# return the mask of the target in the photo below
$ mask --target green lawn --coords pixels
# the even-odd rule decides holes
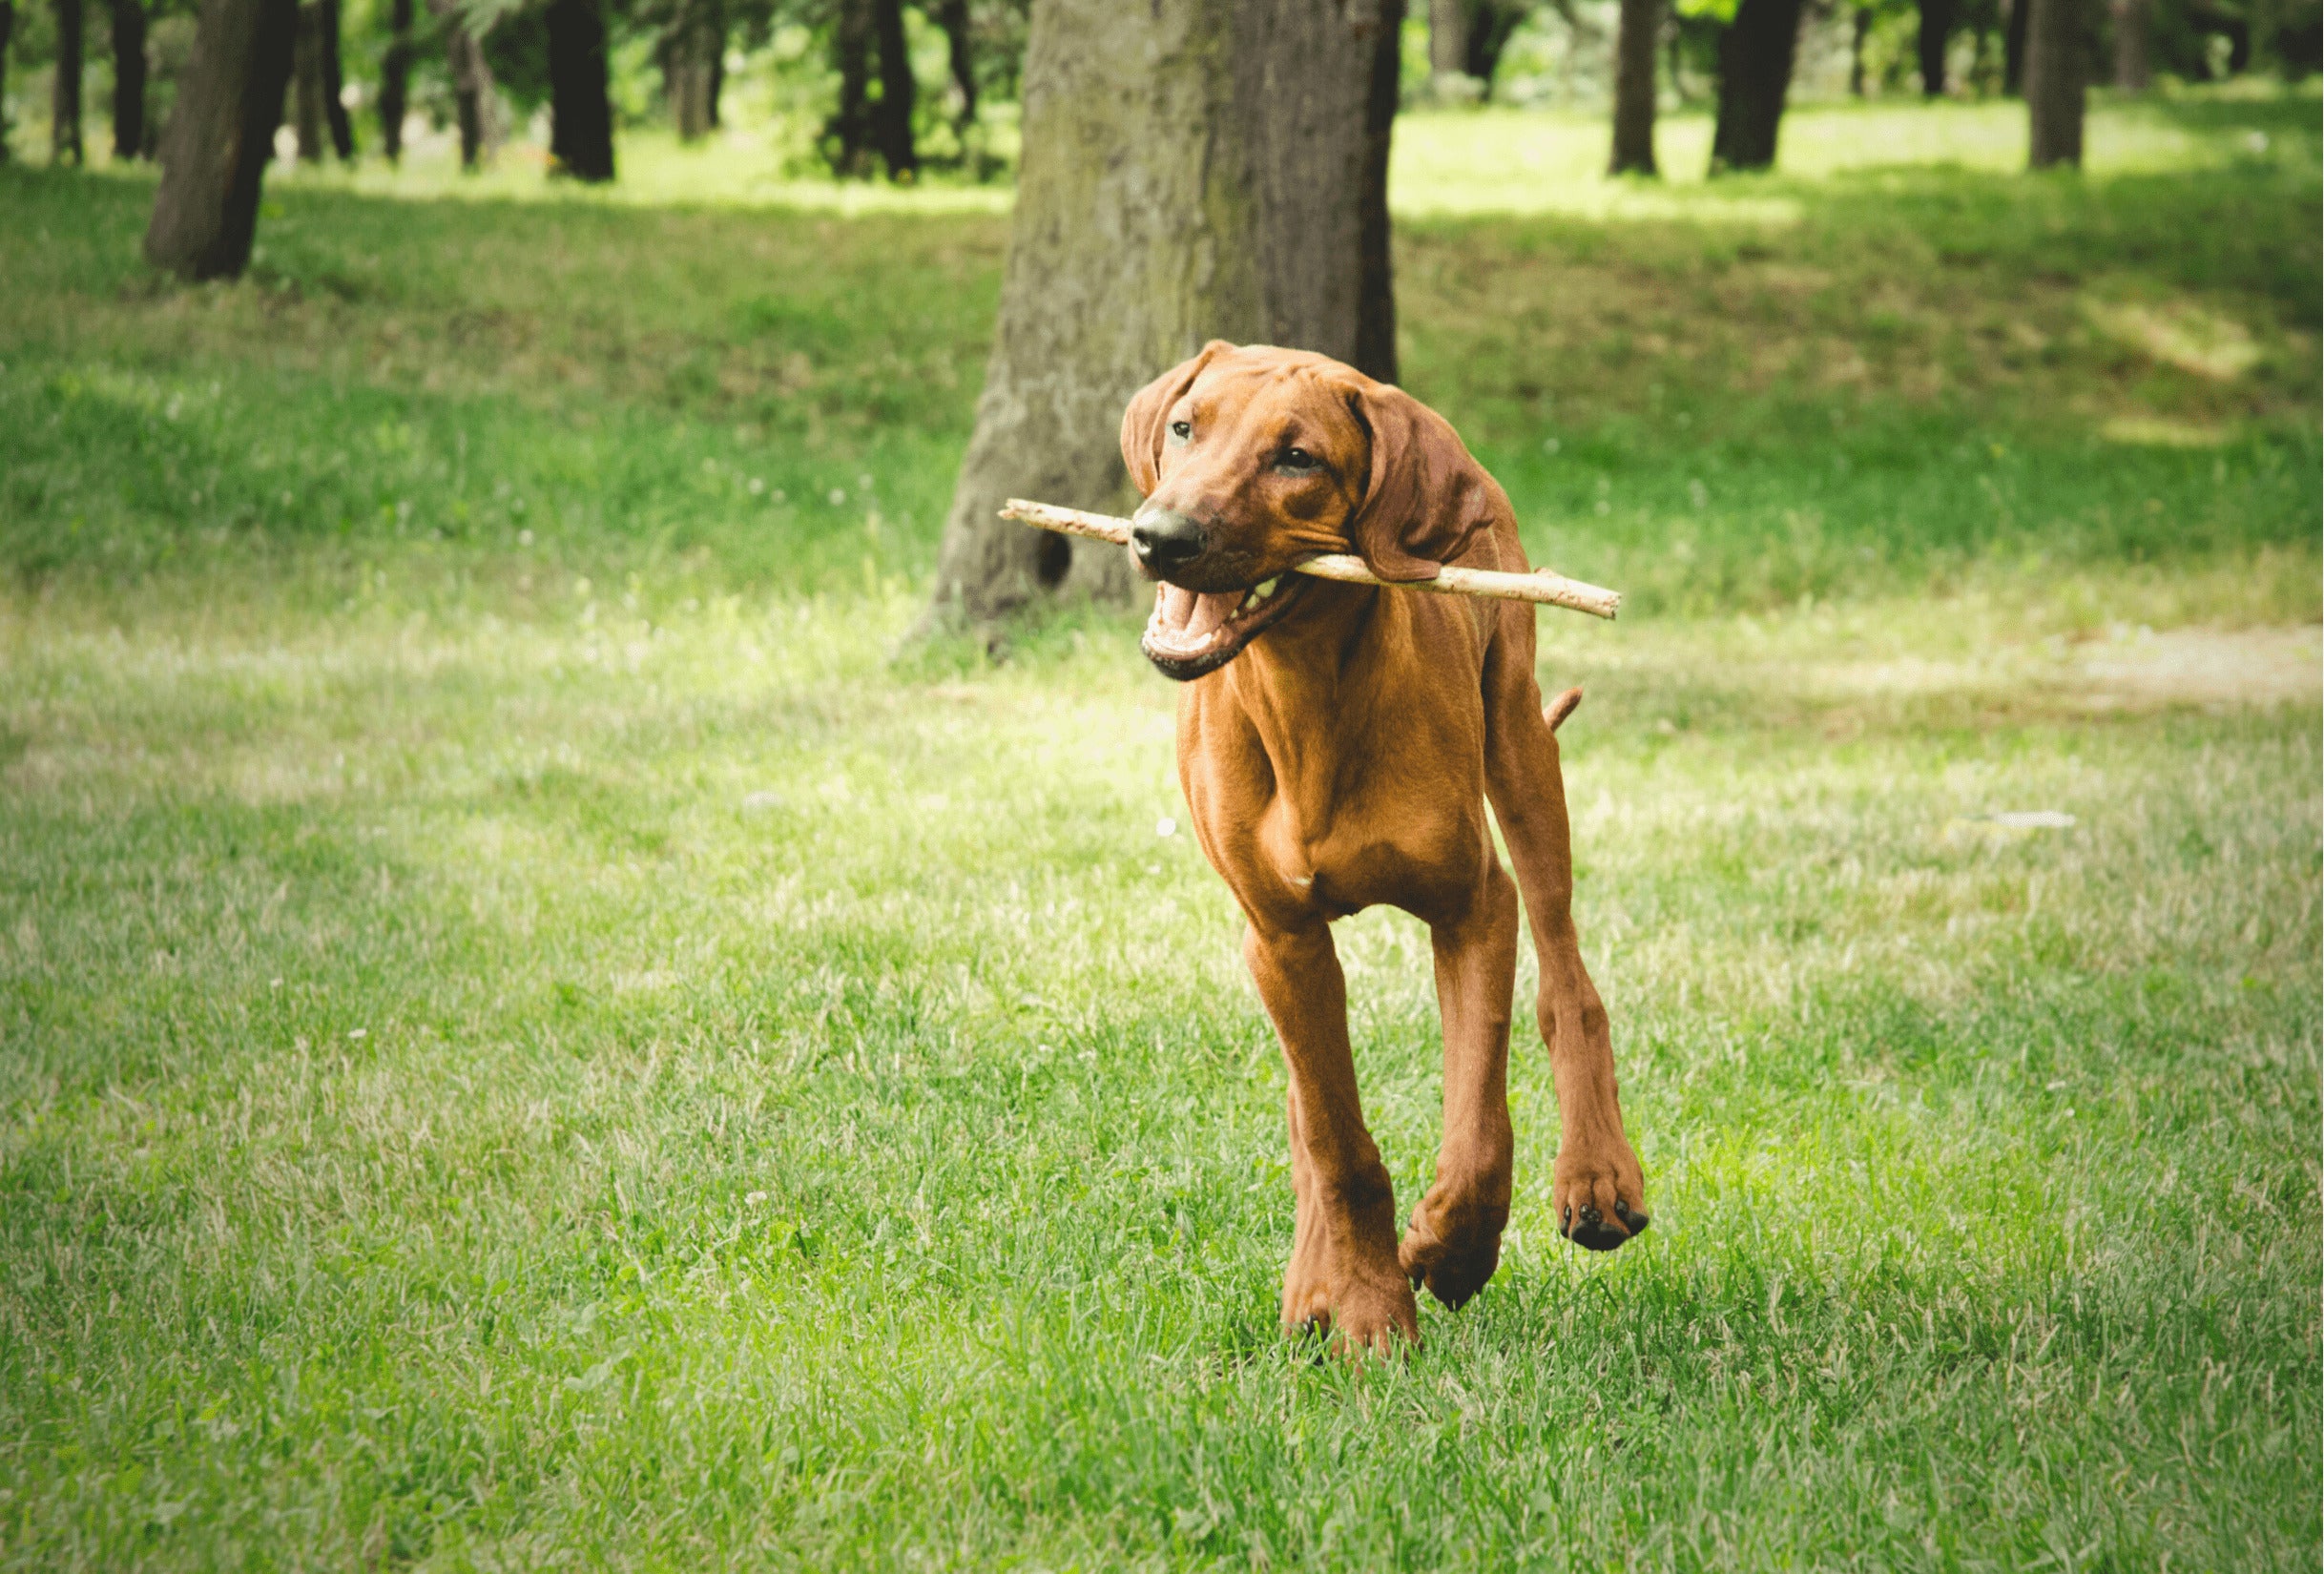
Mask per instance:
[[[1795,174],[1655,191],[1513,169],[1499,202],[1466,154],[1494,116],[1416,116],[1400,130],[1406,170],[1468,171],[1407,211],[1397,253],[1407,383],[1452,417],[1513,493],[1538,553],[1629,595],[1620,625],[1544,613],[1544,680],[1588,686],[1566,738],[1585,944],[1607,1001],[1656,1229],[1604,1260],[1563,1244],[1546,1212],[1555,1100],[1528,1019],[1511,1067],[1521,1170],[1503,1272],[1463,1313],[1423,1305],[1424,1351],[1397,1366],[1321,1360],[1273,1327],[1291,1215],[1278,1055],[1236,961],[1237,919],[1184,831],[1169,763],[1172,689],[1135,655],[1135,612],[1081,609],[1025,631],[998,667],[950,646],[904,649],[979,383],[1006,220],[939,190],[860,213],[750,200],[405,199],[336,176],[277,182],[250,281],[185,291],[150,280],[135,259],[151,189],[135,177],[0,170],[0,1567],[2313,1568],[2319,1539],[2319,155],[2314,97],[2102,110],[2085,179],[2024,178],[1995,164],[1991,109],[1802,115]],[[1367,1108],[1407,1207],[1434,1150],[1436,1028],[1425,933],[1397,914],[1341,925]],[[1592,134],[1547,115],[1507,129],[1550,149]],[[1918,165],[1843,156],[1849,121]]]

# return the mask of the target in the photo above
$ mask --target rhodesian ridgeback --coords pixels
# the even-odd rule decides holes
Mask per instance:
[[[1589,1250],[1612,1250],[1649,1227],[1641,1168],[1622,1126],[1607,1013],[1583,963],[1573,919],[1569,828],[1554,727],[1579,696],[1571,690],[1546,711],[1536,683],[1533,607],[1324,581],[1287,571],[1317,553],[1356,551],[1383,582],[1421,582],[1448,564],[1512,571],[1527,570],[1509,501],[1445,421],[1403,392],[1317,354],[1215,342],[1139,392],[1124,415],[1120,445],[1144,502],[1133,519],[1131,552],[1158,593],[1141,648],[1157,669],[1184,682],[1177,712],[1177,769],[1196,839],[1247,917],[1244,955],[1287,1061],[1296,1230],[1280,1304],[1284,1329],[1331,1328],[1346,1348],[1384,1351],[1418,1336],[1415,1284],[1458,1308],[1495,1273],[1510,1203],[1513,1149],[1505,1080],[1522,892],[1540,968],[1537,1020],[1550,1057],[1562,1121],[1551,1204],[1562,1232]],[[1391,1182],[1362,1116],[1331,922],[1380,902],[1410,912],[1430,927],[1443,1041],[1442,1136],[1432,1183],[1398,1239]],[[1515,885],[1500,864],[1485,811],[1488,801],[1515,863]]]

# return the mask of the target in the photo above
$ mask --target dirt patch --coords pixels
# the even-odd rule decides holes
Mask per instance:
[[[2078,649],[2075,666],[2099,704],[2146,705],[2159,704],[2263,705],[2318,701],[2324,694],[2324,628],[2309,626],[2226,631],[2195,629],[2140,632]]]

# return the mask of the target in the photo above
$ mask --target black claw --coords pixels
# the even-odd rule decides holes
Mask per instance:
[[[1634,1210],[1618,1198],[1614,1206],[1618,1216],[1633,1235],[1640,1233],[1649,1228],[1651,1221],[1650,1216],[1644,1209]]]
[[[1603,1216],[1595,1206],[1585,1206],[1580,1212],[1580,1224],[1583,1229],[1594,1232],[1603,1228]]]

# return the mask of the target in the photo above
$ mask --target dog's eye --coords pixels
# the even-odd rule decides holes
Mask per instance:
[[[1191,422],[1181,420],[1171,423],[1169,429],[1171,437],[1173,442],[1183,443],[1191,440]]]
[[[1308,472],[1319,467],[1320,463],[1310,451],[1294,446],[1285,448],[1279,455],[1276,462],[1279,468],[1296,472]]]

